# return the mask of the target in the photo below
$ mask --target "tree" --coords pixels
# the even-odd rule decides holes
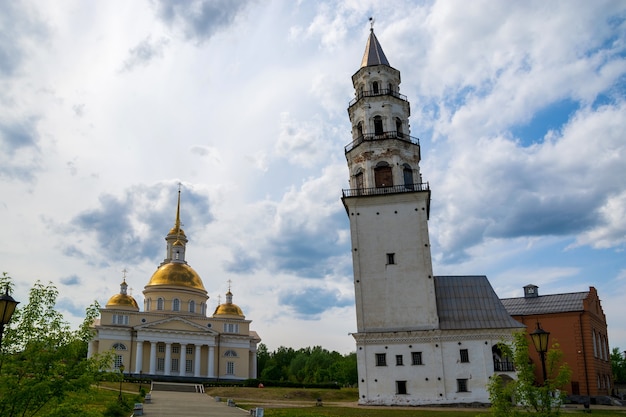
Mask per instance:
[[[626,358],[622,352],[621,352],[619,347],[614,347],[611,352],[611,362],[613,377],[615,383],[626,383]]]
[[[75,332],[55,308],[58,291],[52,283],[45,285],[38,281],[30,290],[28,302],[21,308],[17,308],[10,324],[5,330],[5,335],[0,353],[0,415],[8,417],[44,415],[62,404],[67,395],[72,392],[87,391],[98,378],[102,369],[108,368],[112,360],[112,355],[105,355],[87,359],[87,341],[93,336],[89,327],[98,311],[97,303],[88,308],[85,321]],[[11,286],[11,279],[5,272],[0,279],[0,287]]]
[[[511,345],[503,343],[499,346],[504,355],[512,359],[517,373],[517,379],[505,383],[499,375],[492,376],[487,388],[490,394],[490,400],[492,404],[491,410],[492,414],[498,417],[521,415],[518,405],[527,412],[545,417],[558,416],[566,393],[560,390],[570,381],[571,371],[567,364],[562,364],[563,354],[559,347],[558,343],[553,344],[546,354],[546,366],[547,380],[541,385],[536,384],[534,370],[535,366],[531,361],[529,355],[528,341],[524,332],[519,332],[515,334]]]

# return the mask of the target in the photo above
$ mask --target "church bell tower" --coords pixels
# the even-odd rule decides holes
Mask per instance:
[[[411,136],[409,126],[410,106],[406,96],[399,93],[400,72],[390,65],[372,28],[359,70],[352,77],[356,97],[349,103],[348,112],[352,127],[352,142],[345,147],[345,155],[348,163],[350,188],[343,191],[342,199],[350,221],[358,334],[354,334],[358,344],[367,334],[437,329],[439,324],[435,295],[430,246],[427,223],[430,209],[430,190],[428,184],[423,182],[419,167],[420,157],[419,139]]]

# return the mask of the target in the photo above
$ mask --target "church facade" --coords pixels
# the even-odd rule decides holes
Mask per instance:
[[[512,364],[502,357],[497,345],[524,327],[510,317],[485,276],[433,276],[428,226],[431,191],[428,183],[423,181],[419,166],[421,155],[419,139],[411,136],[409,127],[410,105],[406,97],[399,92],[400,72],[390,65],[372,29],[359,70],[352,77],[356,97],[349,104],[348,112],[352,127],[352,142],[345,147],[349,176],[350,189],[343,190],[342,200],[350,221],[357,325],[355,334],[359,384],[359,403],[366,405],[415,405],[490,402],[486,386],[490,377],[496,373],[508,378],[516,377]]]
[[[95,337],[88,345],[88,356],[101,352],[114,351],[113,370],[120,370],[136,376],[146,376],[154,379],[191,378],[206,380],[241,380],[256,378],[256,358],[257,346],[261,339],[250,327],[251,321],[246,319],[240,307],[233,303],[233,295],[229,288],[225,298],[227,302],[219,304],[211,316],[207,314],[208,294],[200,277],[185,259],[185,251],[188,240],[181,226],[180,217],[180,189],[175,224],[166,236],[167,248],[166,257],[154,273],[144,288],[144,307],[142,312],[136,301],[127,291],[128,286],[124,277],[119,293],[112,296],[100,311],[100,317],[94,324]]]

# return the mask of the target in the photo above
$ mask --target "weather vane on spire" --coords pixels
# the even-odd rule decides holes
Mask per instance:
[[[369,17],[369,18],[370,23],[371,31],[373,31],[373,27],[375,22],[375,19],[373,17]]]

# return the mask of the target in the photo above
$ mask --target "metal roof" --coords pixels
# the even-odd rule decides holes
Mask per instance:
[[[502,304],[488,280],[486,276],[435,276],[434,279],[436,299],[440,328],[445,330],[460,329],[482,329],[521,328],[525,326],[513,319]]]
[[[568,312],[584,311],[583,300],[589,295],[589,291],[584,292],[568,293],[547,295],[532,297],[524,297],[504,299],[500,300],[510,315],[527,315],[544,314]]]
[[[362,60],[361,67],[371,66],[378,65],[385,65],[390,66],[390,65],[382,49],[382,48],[375,35],[372,28],[367,42],[365,52]]]

